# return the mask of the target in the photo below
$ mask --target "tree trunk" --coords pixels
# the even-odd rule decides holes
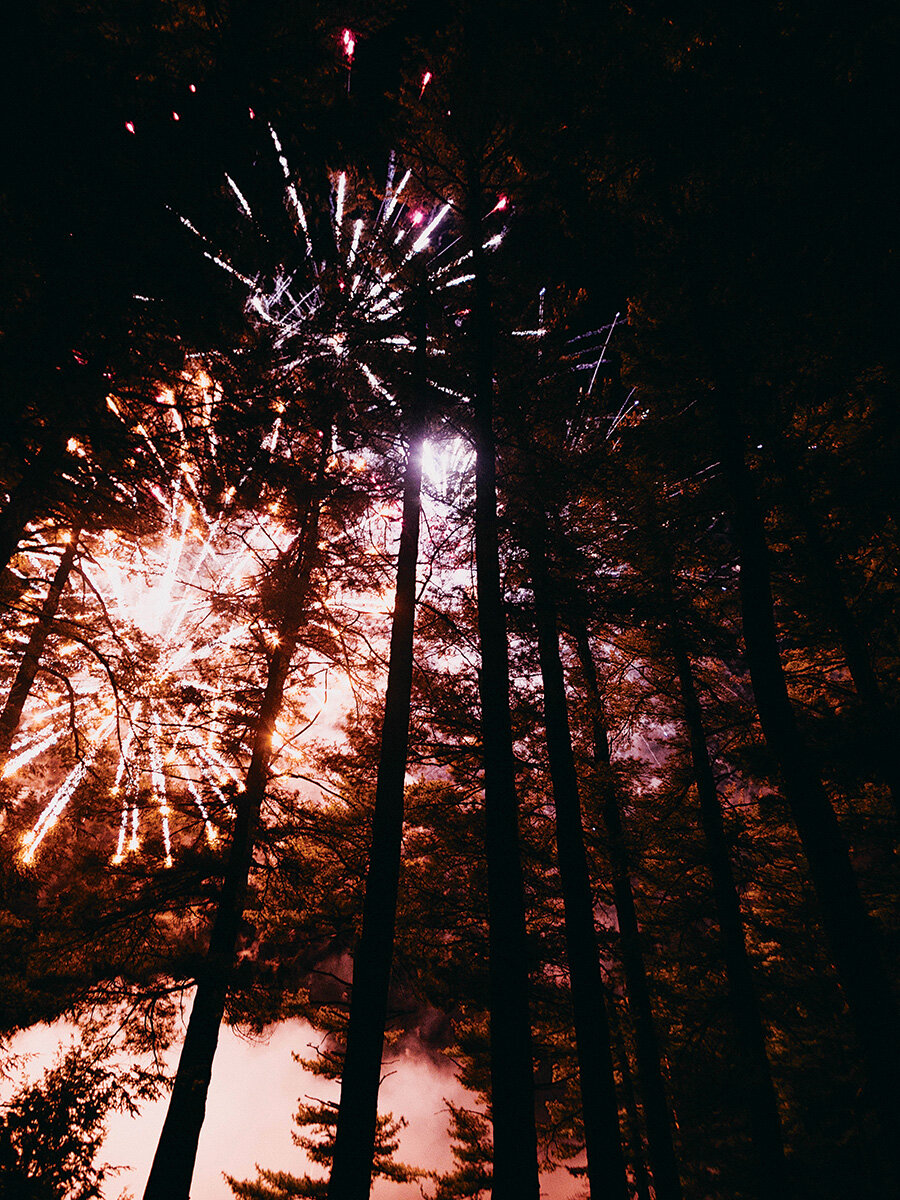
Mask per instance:
[[[608,1007],[609,1024],[614,1058],[618,1063],[622,1081],[623,1106],[625,1111],[630,1157],[636,1200],[651,1200],[650,1181],[647,1169],[644,1145],[631,1065],[615,1003],[611,1002]]]
[[[474,416],[476,453],[475,560],[481,668],[479,676],[484,774],[489,927],[489,985],[493,1146],[492,1200],[538,1200],[539,1192],[535,1122],[532,1042],[528,1001],[528,968],[523,877],[519,845],[518,812],[510,707],[508,645],[500,575],[496,483],[496,450],[493,423],[493,364],[491,299],[484,261],[480,218],[481,191],[477,183],[471,188],[468,207],[474,271]]]
[[[629,1009],[634,1025],[637,1067],[645,1114],[649,1159],[657,1200],[677,1200],[681,1195],[681,1185],[672,1134],[672,1121],[662,1073],[661,1060],[635,907],[625,833],[619,804],[618,785],[612,765],[607,731],[604,723],[602,702],[586,627],[580,619],[574,626],[575,643],[590,702],[593,754],[601,790],[601,812],[608,838],[615,901]]]
[[[768,746],[778,763],[784,788],[808,862],[839,980],[845,995],[868,1074],[871,1102],[883,1121],[885,1135],[896,1148],[900,1147],[900,1047],[898,1043],[898,1011],[880,955],[879,938],[860,895],[847,848],[833,809],[796,724],[779,653],[764,523],[744,454],[743,437],[736,417],[721,398],[718,407],[722,430],[722,465],[731,494],[734,531],[740,562],[740,589],[744,643],[760,722]]]
[[[566,701],[564,672],[560,656],[557,617],[546,560],[546,528],[542,512],[534,515],[540,526],[533,539],[529,557],[536,618],[547,745],[555,812],[558,861],[564,905],[565,933],[574,1014],[575,1038],[581,1090],[590,1195],[595,1200],[628,1195],[608,1023],[602,982],[593,907],[593,898],[584,844],[581,808]]]
[[[320,460],[293,551],[294,558],[284,592],[286,608],[280,626],[280,639],[270,661],[264,694],[254,734],[252,754],[243,792],[237,797],[235,822],[225,874],[202,972],[198,974],[196,991],[166,1117],[144,1193],[144,1200],[188,1200],[214,1058],[246,897],[260,810],[265,794],[275,726],[307,602],[318,539],[318,528],[325,467],[330,449],[330,435],[323,433]]]
[[[761,1200],[778,1200],[791,1195],[776,1094],[767,1057],[765,1033],[746,947],[744,927],[705,730],[703,715],[668,572],[661,581],[670,645],[678,677],[705,842],[707,863],[710,873],[722,941],[729,992],[741,1061],[740,1065],[757,1168],[757,1194]]]
[[[361,938],[354,958],[352,994],[332,1169],[328,1190],[331,1200],[365,1200],[369,1196],[376,1138],[378,1094],[389,991],[400,870],[413,665],[413,643],[424,435],[427,332],[423,326],[417,336],[408,448],[404,482],[403,507],[385,703]]]
[[[22,711],[30,693],[59,604],[75,559],[81,528],[77,526],[71,530],[69,539],[56,570],[20,663],[6,703],[0,716],[0,773],[5,764],[20,721]]]

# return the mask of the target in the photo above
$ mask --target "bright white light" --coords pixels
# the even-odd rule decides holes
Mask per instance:
[[[346,174],[342,172],[339,176],[336,199],[335,218],[335,223],[336,229],[339,235],[343,218],[346,184]]]
[[[452,438],[439,441],[426,440],[423,449],[423,477],[430,490],[440,498],[447,497],[459,479],[472,471],[475,461],[475,454],[468,442],[462,438]]]

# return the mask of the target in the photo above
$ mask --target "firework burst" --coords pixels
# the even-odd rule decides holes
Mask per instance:
[[[129,427],[151,456],[170,470],[167,485],[151,485],[161,528],[154,536],[138,538],[107,530],[82,537],[76,587],[70,583],[67,609],[49,645],[44,670],[33,689],[1,774],[16,817],[28,818],[35,794],[44,796],[22,839],[22,856],[28,864],[73,804],[99,789],[119,806],[118,835],[112,861],[118,863],[150,841],[170,866],[175,842],[200,826],[211,844],[217,840],[219,826],[233,815],[232,798],[240,788],[245,751],[241,736],[247,713],[241,699],[258,684],[259,660],[275,635],[252,601],[256,580],[290,543],[292,534],[278,519],[276,504],[250,515],[236,501],[248,475],[224,491],[215,506],[203,503],[191,459],[195,434],[170,391],[157,399],[158,431],[139,421]],[[202,375],[191,383],[198,425],[205,431],[206,453],[213,451],[216,388]],[[53,531],[33,529],[29,551],[18,562],[27,575],[40,573]],[[59,781],[59,755],[73,744],[78,759]],[[278,430],[273,426],[263,443],[269,455],[277,450]],[[125,421],[132,420],[123,402],[110,398],[110,408]],[[70,694],[68,702],[54,681],[62,679]]]
[[[211,843],[232,814],[246,760],[247,691],[230,686],[235,679],[252,683],[276,634],[246,601],[261,573],[290,545],[291,533],[279,520],[277,504],[241,507],[248,473],[210,501],[208,467],[222,458],[215,427],[221,390],[200,373],[190,383],[193,399],[189,414],[172,392],[160,393],[148,419],[114,396],[107,402],[161,479],[149,488],[162,529],[154,538],[135,539],[110,530],[83,536],[79,569],[83,595],[99,604],[106,627],[103,651],[56,637],[53,650],[74,700],[44,684],[32,694],[3,770],[6,789],[21,817],[33,807],[32,792],[44,790],[44,797],[23,836],[23,857],[29,864],[65,814],[91,788],[107,793],[119,811],[113,863],[151,847],[169,865],[178,840],[199,827]],[[397,390],[414,350],[409,311],[425,291],[439,306],[464,311],[470,252],[459,254],[449,201],[425,202],[409,170],[399,171],[392,158],[383,194],[374,206],[345,171],[334,175],[327,233],[311,219],[277,133],[270,129],[292,235],[293,255],[261,269],[245,270],[182,217],[182,223],[203,241],[205,255],[241,285],[250,322],[265,332],[288,396],[290,381],[326,371],[352,404],[399,412]],[[435,492],[443,492],[472,460],[464,440],[442,434],[426,450],[426,473]],[[437,330],[428,337],[429,387],[453,404],[465,400],[465,382],[454,376]],[[280,402],[262,439],[257,464],[282,457],[293,417]],[[224,177],[240,218],[256,231],[260,262],[269,244],[238,181]],[[336,446],[335,469],[366,474],[370,464],[365,454]],[[397,514],[372,510],[382,536],[370,538],[375,555]],[[75,738],[76,762],[59,780],[58,756]],[[487,250],[500,245],[502,230],[485,241]],[[293,740],[282,748],[285,755],[299,755]],[[53,786],[35,789],[32,782],[54,778]],[[25,774],[30,786],[15,790]]]

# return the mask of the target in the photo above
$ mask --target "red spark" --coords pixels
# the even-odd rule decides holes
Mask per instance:
[[[196,93],[197,89],[195,84],[191,83],[189,86],[189,89],[191,93]]]
[[[412,214],[411,219],[414,225],[418,225],[422,223],[424,216],[422,212],[417,210]]]
[[[425,71],[422,78],[420,93],[420,98],[422,97],[426,88],[432,79],[433,77],[431,71]]]
[[[177,112],[173,111],[172,116],[172,117],[174,121],[178,121],[180,120],[180,116]]]
[[[255,119],[255,115],[256,115],[254,110],[251,106],[248,110],[249,112],[250,119]]]
[[[348,29],[344,29],[342,35],[342,41],[346,58],[348,62],[352,62],[355,48],[355,41],[353,33]]]
[[[135,129],[134,125],[131,121],[125,122],[125,127],[131,134],[135,134]]]
[[[508,199],[505,195],[501,195],[492,211],[502,211],[506,209],[508,204]]]

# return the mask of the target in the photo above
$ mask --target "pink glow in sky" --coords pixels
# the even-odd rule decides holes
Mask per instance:
[[[234,1200],[222,1172],[241,1178],[256,1178],[255,1164],[300,1175],[310,1169],[304,1152],[292,1144],[293,1117],[299,1097],[337,1098],[339,1085],[308,1074],[291,1058],[292,1052],[311,1057],[322,1036],[305,1022],[292,1021],[276,1026],[265,1039],[245,1039],[226,1027],[221,1031],[190,1200]],[[476,1099],[459,1084],[451,1061],[405,1052],[385,1066],[385,1079],[380,1090],[379,1109],[407,1117],[409,1125],[401,1134],[399,1160],[442,1172],[453,1166],[444,1100],[474,1108]],[[165,1115],[167,1098],[145,1106],[137,1118],[113,1115],[100,1160],[127,1168],[110,1178],[104,1190],[105,1200],[116,1200],[124,1194],[141,1196]],[[11,1048],[18,1054],[31,1056],[27,1072],[32,1079],[53,1063],[57,1045],[69,1043],[73,1028],[60,1021],[52,1027],[38,1026],[17,1035]],[[543,1200],[575,1200],[585,1188],[562,1170],[540,1180]],[[419,1184],[396,1184],[380,1179],[372,1189],[372,1200],[422,1200]],[[179,1046],[166,1059],[174,1070]]]
[[[300,1175],[311,1169],[304,1152],[292,1144],[293,1115],[300,1097],[332,1099],[339,1095],[339,1084],[308,1074],[292,1058],[292,1051],[311,1057],[322,1036],[305,1022],[291,1021],[275,1027],[265,1039],[245,1039],[227,1027],[221,1031],[190,1200],[234,1200],[222,1172],[241,1178],[256,1178],[255,1164]],[[405,1053],[388,1066],[380,1095],[380,1109],[408,1117],[409,1127],[401,1133],[400,1160],[444,1171],[452,1166],[444,1098],[471,1106],[475,1099],[458,1084],[451,1062]],[[145,1105],[137,1118],[113,1114],[100,1160],[127,1167],[105,1185],[105,1200],[116,1200],[124,1192],[142,1194],[166,1111],[167,1098]],[[51,1027],[37,1026],[16,1037],[12,1048],[16,1053],[30,1056],[28,1075],[37,1078],[53,1061],[57,1046],[70,1040],[73,1029],[61,1022]],[[422,1200],[418,1185],[399,1185],[381,1180],[373,1187],[372,1200]],[[175,1067],[179,1046],[166,1057],[171,1070]]]

